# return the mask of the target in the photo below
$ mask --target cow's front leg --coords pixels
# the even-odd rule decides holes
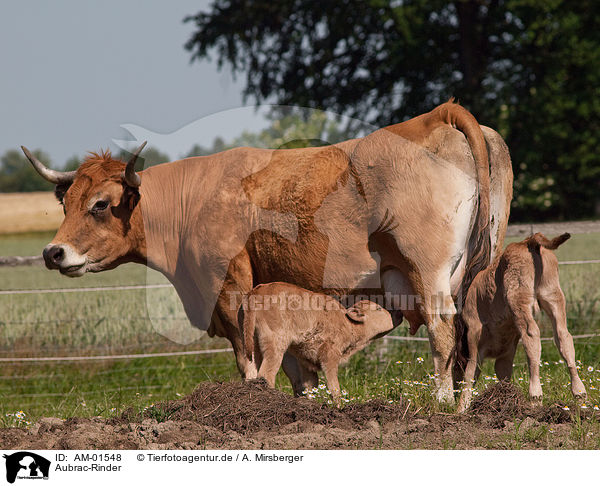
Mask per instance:
[[[255,361],[257,357],[252,361],[248,360],[244,348],[242,340],[239,333],[238,327],[233,324],[231,314],[224,309],[218,304],[212,317],[211,325],[208,331],[210,336],[217,336],[226,338],[231,343],[236,361],[237,368],[243,380],[248,380],[257,378],[258,374],[258,365]]]
[[[248,380],[257,378],[259,364],[247,359],[240,333],[240,324],[243,320],[243,311],[241,307],[243,295],[251,291],[253,286],[252,271],[249,256],[245,250],[231,260],[212,318],[211,329],[208,334],[227,338],[231,343],[236,359],[236,363],[242,379]]]

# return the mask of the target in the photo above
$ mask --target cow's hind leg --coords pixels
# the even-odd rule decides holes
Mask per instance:
[[[541,293],[538,300],[542,308],[551,319],[553,327],[554,341],[562,357],[566,363],[571,379],[571,388],[573,395],[582,397],[586,395],[586,389],[578,374],[575,359],[575,351],[572,337],[568,330],[567,325],[564,294],[560,288],[556,288],[553,292]]]
[[[456,345],[456,338],[455,325],[456,309],[451,295],[449,283],[449,276],[445,278],[438,279],[439,285],[424,285],[423,300],[423,307],[427,325],[429,340],[433,358],[436,387],[436,395],[439,402],[453,404],[454,400],[453,370],[454,366]]]
[[[441,402],[452,404],[454,400],[453,375],[452,371],[454,363],[455,339],[454,317],[456,310],[451,297],[449,275],[444,275],[436,280],[441,284],[436,284],[429,275],[412,271],[402,272],[398,269],[387,269],[382,278],[385,291],[393,302],[399,303],[399,307],[391,307],[395,310],[401,310],[405,318],[410,321],[411,329],[416,331],[422,322],[426,324],[433,358],[437,399]]]
[[[453,320],[454,316],[443,314],[439,314],[431,317],[427,325],[429,338],[433,359],[436,388],[436,396],[439,402],[443,403],[454,404],[454,392],[452,371],[454,363],[455,337],[455,332]]]

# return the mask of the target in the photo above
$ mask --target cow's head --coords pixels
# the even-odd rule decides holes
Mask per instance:
[[[58,269],[61,273],[72,277],[81,276],[88,271],[97,272],[113,268],[122,263],[140,258],[139,251],[140,239],[144,236],[139,217],[135,217],[140,197],[139,190],[141,178],[135,171],[135,162],[146,143],[144,142],[136,151],[127,164],[119,160],[113,159],[110,152],[92,153],[76,171],[60,172],[47,168],[24,147],[22,149],[38,173],[47,180],[56,184],[55,194],[64,208],[65,218],[52,242],[47,245],[43,251],[43,256],[48,269]]]

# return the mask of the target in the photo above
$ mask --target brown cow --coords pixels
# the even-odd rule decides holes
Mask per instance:
[[[558,260],[552,251],[571,236],[567,233],[550,240],[538,233],[521,242],[508,245],[501,257],[486,269],[478,274],[469,289],[463,311],[463,317],[467,327],[467,335],[470,354],[464,377],[465,382],[459,403],[459,411],[464,412],[469,406],[472,395],[472,387],[479,373],[479,365],[486,358],[495,358],[495,369],[498,379],[511,379],[514,357],[518,341],[522,340],[529,366],[529,394],[532,399],[541,399],[542,393],[539,373],[541,349],[540,330],[532,315],[539,310],[538,304],[551,317],[555,343],[568,368],[571,378],[571,391],[576,396],[584,396],[586,391],[577,371],[573,341],[567,328],[565,298],[559,283]]]
[[[256,378],[257,368],[245,357],[237,327],[237,312],[243,295],[259,284],[282,280],[313,291],[338,295],[358,293],[387,297],[388,308],[393,311],[397,323],[403,314],[414,330],[424,323],[429,331],[440,400],[453,401],[452,367],[455,339],[453,299],[464,293],[472,276],[487,265],[503,243],[512,192],[512,172],[507,147],[495,131],[479,125],[466,109],[447,102],[426,115],[376,131],[365,137],[325,147],[277,150],[239,148],[204,157],[195,157],[134,172],[135,157],[126,165],[105,153],[90,156],[74,173],[59,173],[43,167],[29,152],[25,153],[41,175],[57,184],[57,194],[64,204],[66,217],[52,242],[43,251],[47,266],[70,276],[106,270],[128,261],[143,263],[162,272],[173,283],[192,325],[231,340],[242,377]],[[283,364],[296,393],[315,383],[316,374],[302,368],[288,355]]]
[[[362,300],[348,308],[343,307],[335,298],[322,294],[309,291],[287,283],[278,282],[256,286],[244,299],[244,318],[241,322],[240,333],[244,335],[244,348],[248,360],[256,359],[259,377],[264,378],[271,387],[275,387],[275,378],[283,359],[284,353],[289,350],[306,368],[314,372],[323,369],[334,403],[340,405],[340,388],[338,378],[338,367],[376,338],[386,334],[393,329],[391,314],[375,303],[367,300]]]

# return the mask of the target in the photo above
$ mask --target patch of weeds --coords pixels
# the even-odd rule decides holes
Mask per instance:
[[[22,410],[12,413],[6,413],[1,422],[3,427],[17,427],[21,428],[30,426],[32,422],[27,419],[27,414]]]
[[[523,438],[529,442],[536,443],[539,441],[547,440],[548,433],[548,426],[544,425],[537,426],[531,427],[525,431]]]
[[[169,420],[178,411],[183,408],[183,405],[178,405],[170,408],[163,406],[154,406],[146,407],[142,412],[147,418],[154,419],[159,423],[165,422]]]

